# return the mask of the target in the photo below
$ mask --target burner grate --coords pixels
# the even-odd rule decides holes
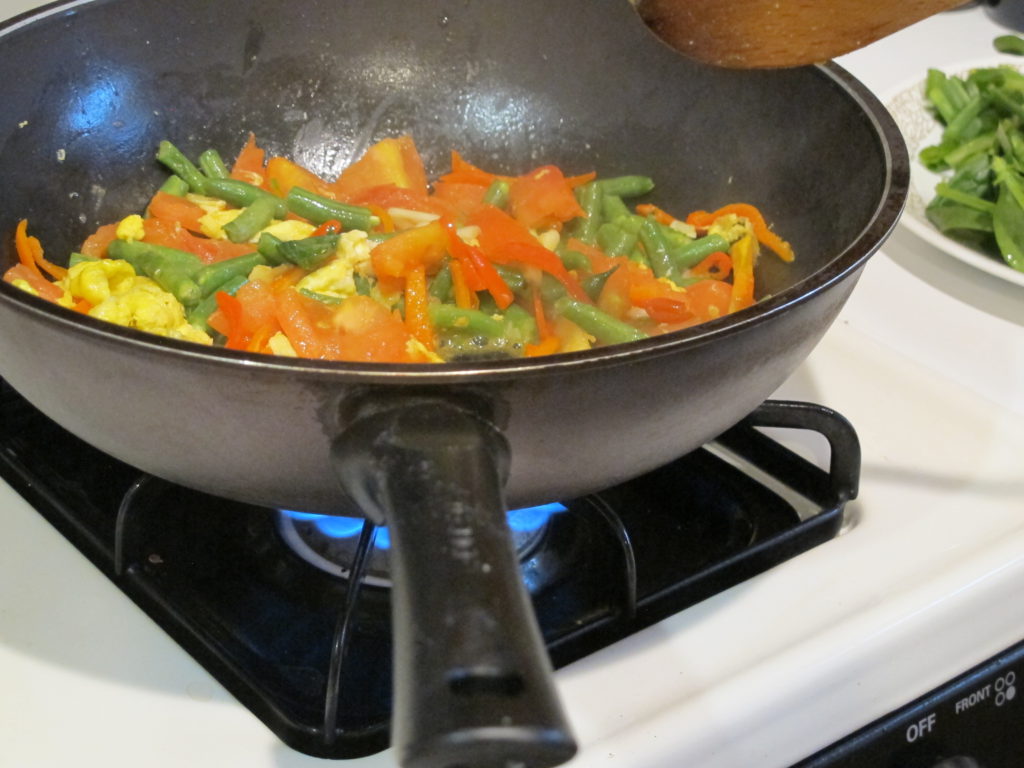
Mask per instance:
[[[281,539],[277,511],[229,502],[166,483],[103,455],[50,422],[0,381],[0,474],[288,746],[307,754],[338,759],[364,756],[387,747],[391,698],[390,594],[365,578],[373,547],[374,527],[367,522],[356,542],[349,580],[319,569],[293,553]],[[838,535],[845,503],[856,494],[859,453],[855,432],[841,416],[814,404],[769,402],[716,441],[662,468],[597,495],[563,502],[567,510],[549,520],[542,538],[525,553],[521,567],[554,665],[564,666]],[[824,471],[760,432],[761,426],[794,428],[823,434],[831,444],[831,466]],[[779,485],[800,496],[812,512],[798,512]]]

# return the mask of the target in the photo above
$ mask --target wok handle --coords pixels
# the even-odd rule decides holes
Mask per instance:
[[[407,768],[544,768],[565,763],[577,750],[555,690],[551,666],[523,581],[507,521],[503,490],[509,463],[508,444],[498,429],[472,410],[446,400],[429,399],[365,410],[333,443],[334,464],[344,486],[368,516],[389,526],[392,543],[392,619],[394,639],[394,701],[391,739],[401,764]]]

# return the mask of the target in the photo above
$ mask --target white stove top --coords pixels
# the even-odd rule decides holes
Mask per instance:
[[[557,673],[557,682],[582,747],[571,768],[786,767],[1024,637],[1024,349],[1024,289],[964,265],[900,230],[869,265],[849,304],[819,347],[777,394],[781,397],[814,401],[834,408],[852,421],[863,444],[861,496],[848,506],[853,523],[841,537]],[[284,747],[5,484],[0,484],[0,767],[47,768],[52,766],[310,768],[324,764]],[[881,96],[923,75],[927,68],[983,59],[999,29],[978,8],[939,15],[840,61]],[[352,768],[394,768],[387,753],[340,764]],[[0,17],[14,15],[35,3],[0,0]]]

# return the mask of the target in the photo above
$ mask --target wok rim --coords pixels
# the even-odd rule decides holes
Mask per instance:
[[[504,380],[553,372],[569,372],[581,366],[600,367],[628,364],[639,360],[671,354],[741,333],[770,320],[788,309],[808,301],[852,275],[876,252],[894,229],[905,204],[908,192],[910,171],[908,151],[899,128],[880,100],[864,85],[835,61],[809,66],[839,87],[860,109],[870,123],[881,146],[886,171],[884,188],[867,224],[850,244],[821,268],[777,294],[761,300],[747,309],[691,327],[637,341],[582,351],[530,358],[434,363],[385,363],[334,361],[285,357],[227,349],[172,339],[85,316],[32,295],[0,280],[0,299],[50,325],[55,325],[90,338],[157,354],[168,353],[215,365],[240,366],[269,375],[345,378],[353,383],[382,381],[419,385]],[[95,0],[60,0],[0,22],[0,37],[64,10],[90,4]]]

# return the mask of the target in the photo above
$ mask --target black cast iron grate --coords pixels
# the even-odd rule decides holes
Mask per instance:
[[[364,756],[387,748],[391,699],[391,653],[388,591],[361,580],[375,540],[372,524],[362,526],[350,568],[356,579],[344,580],[311,565],[282,544],[276,511],[234,503],[168,484],[96,451],[48,420],[0,380],[0,474],[119,587],[287,745],[306,754],[339,759]],[[593,496],[563,502],[566,510],[549,520],[540,545],[531,548],[521,567],[554,665],[560,667],[623,638],[836,536],[845,503],[856,495],[860,455],[855,433],[843,417],[821,406],[770,400],[715,442],[649,474]],[[788,427],[823,434],[831,446],[830,468],[823,470],[765,435],[758,427]]]

